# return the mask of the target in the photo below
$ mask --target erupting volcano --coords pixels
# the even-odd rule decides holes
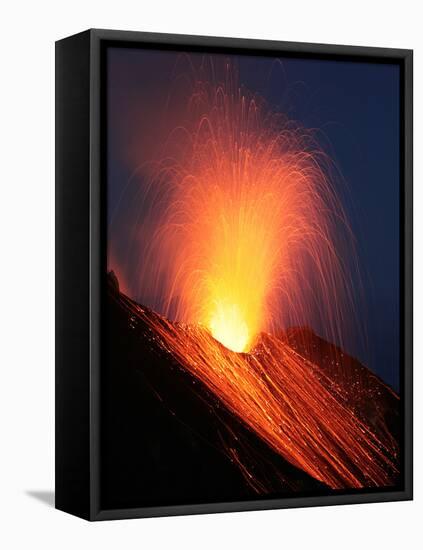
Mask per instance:
[[[398,441],[382,403],[387,400],[397,410],[398,396],[362,366],[347,357],[348,339],[361,331],[356,311],[359,279],[354,239],[334,183],[337,169],[318,144],[314,132],[304,128],[269,108],[264,100],[240,86],[235,69],[227,63],[223,78],[215,82],[204,69],[197,77],[185,114],[169,135],[156,159],[137,168],[143,179],[130,208],[140,211],[128,233],[129,265],[136,265],[134,282],[127,292],[131,298],[115,289],[110,296],[129,328],[140,327],[136,336],[162,357],[163,365],[176,363],[224,410],[285,462],[330,489],[393,486],[398,476]],[[246,447],[225,421],[221,422],[231,435],[221,446],[229,460],[237,465],[248,483],[259,493],[278,490],[278,483],[256,475]],[[316,327],[323,341],[307,328],[298,329],[293,340],[292,327]],[[109,261],[109,268],[121,274],[126,268]],[[317,343],[325,342],[325,354],[315,354]],[[370,413],[360,405],[367,399],[373,400]],[[160,394],[159,381],[154,388]]]

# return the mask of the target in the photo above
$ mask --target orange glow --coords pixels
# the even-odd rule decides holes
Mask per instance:
[[[228,348],[236,352],[241,352],[245,350],[249,342],[250,338],[249,328],[238,305],[225,302],[218,302],[215,306],[213,313],[210,318],[209,326],[213,336]]]

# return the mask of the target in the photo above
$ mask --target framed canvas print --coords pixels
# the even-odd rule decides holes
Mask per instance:
[[[412,499],[412,51],[98,30],[91,30],[56,42],[56,507],[90,520],[401,500]]]

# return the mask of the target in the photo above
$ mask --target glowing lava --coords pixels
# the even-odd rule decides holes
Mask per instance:
[[[214,338],[218,340],[229,349],[236,352],[243,352],[246,348],[249,342],[249,330],[238,305],[225,302],[221,302],[216,305],[215,310],[210,320],[209,327]]]

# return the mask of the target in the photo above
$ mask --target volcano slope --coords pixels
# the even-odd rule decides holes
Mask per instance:
[[[306,328],[290,329],[276,336],[262,334],[251,354],[237,354],[228,350],[215,341],[203,327],[192,327],[170,322],[121,293],[115,274],[108,274],[104,319],[105,353],[101,374],[101,498],[103,508],[116,508],[245,500],[274,497],[327,494],[334,491],[394,486],[398,481],[399,400],[394,392],[362,365]]]

